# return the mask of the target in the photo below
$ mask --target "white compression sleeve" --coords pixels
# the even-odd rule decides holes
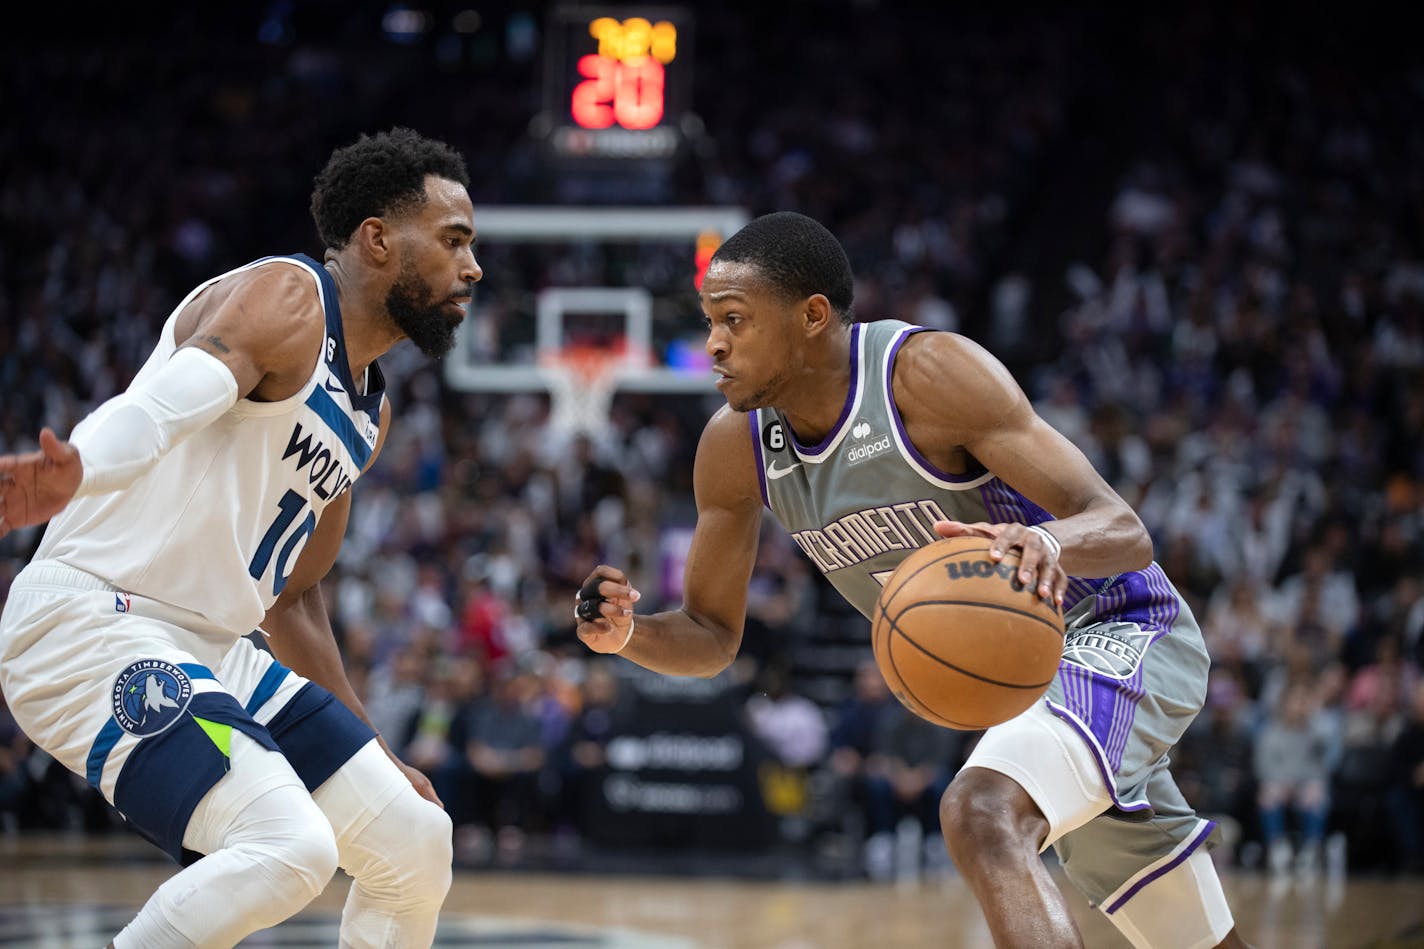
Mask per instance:
[[[217,358],[199,348],[180,348],[170,360],[149,378],[105,403],[98,411],[106,414],[101,422],[76,435],[72,442],[79,450],[84,472],[76,497],[101,494],[128,487],[151,468],[171,447],[220,418],[237,402],[238,385],[230,370]]]

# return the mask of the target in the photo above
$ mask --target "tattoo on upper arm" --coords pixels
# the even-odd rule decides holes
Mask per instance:
[[[229,346],[222,341],[220,337],[215,334],[211,334],[202,337],[196,336],[181,344],[180,348],[193,347],[205,350],[215,355],[229,354],[231,350]]]

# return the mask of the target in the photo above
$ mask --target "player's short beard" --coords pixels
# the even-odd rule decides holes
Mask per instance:
[[[400,330],[426,357],[438,359],[449,353],[454,345],[458,322],[452,319],[444,309],[450,298],[437,299],[436,295],[420,277],[411,258],[403,254],[399,273],[386,298],[385,305],[393,321]]]

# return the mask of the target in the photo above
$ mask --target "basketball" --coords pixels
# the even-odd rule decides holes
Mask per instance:
[[[1022,586],[1017,576],[1020,552],[1011,549],[997,564],[989,558],[990,541],[983,537],[963,536],[937,541],[914,552],[895,569],[880,594],[873,618],[873,651],[880,670],[895,697],[914,713],[936,724],[953,729],[974,730],[990,727],[1018,715],[1044,694],[1058,667],[1064,644],[1064,623],[1059,609]]]

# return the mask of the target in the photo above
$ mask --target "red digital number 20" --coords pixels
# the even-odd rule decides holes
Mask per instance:
[[[661,121],[664,110],[664,66],[649,56],[637,65],[629,65],[605,56],[590,54],[581,57],[578,62],[578,74],[586,78],[572,90],[571,115],[580,127],[595,129],[608,128],[615,123],[626,129],[637,130],[652,128]]]

